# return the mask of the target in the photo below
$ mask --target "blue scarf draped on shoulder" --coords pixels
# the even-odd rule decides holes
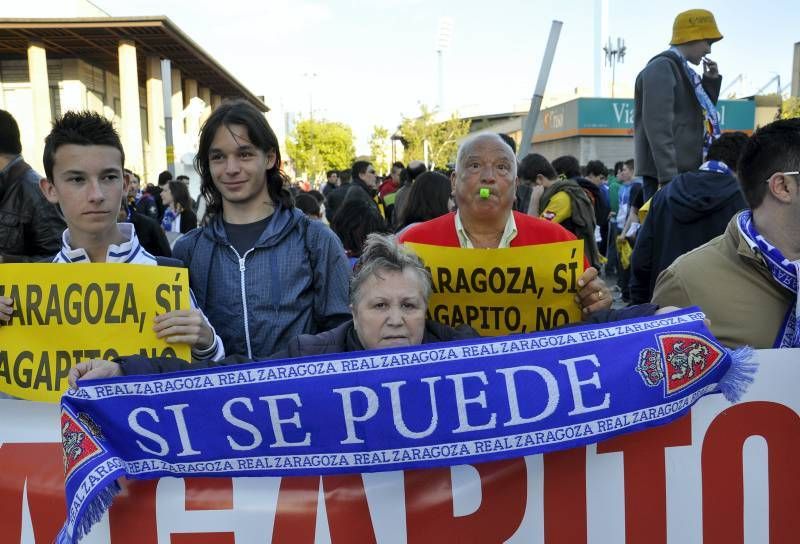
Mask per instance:
[[[800,261],[790,261],[782,254],[780,250],[768,242],[763,236],[758,233],[754,223],[751,210],[745,210],[738,216],[737,225],[741,234],[753,251],[761,255],[775,281],[794,294],[795,300],[788,310],[774,342],[773,348],[795,348],[800,347],[800,293],[798,289],[798,277],[800,277]]]
[[[676,47],[672,47],[670,51],[676,54],[680,59],[686,75],[693,86],[697,100],[703,112],[705,131],[703,141],[703,159],[705,159],[711,144],[720,136],[721,132],[719,114],[714,103],[708,95],[702,85],[702,79],[689,65],[687,60],[680,51]]]
[[[756,370],[749,347],[732,353],[717,342],[705,326],[702,312],[694,308],[666,315],[538,333],[272,361],[167,374],[88,381],[62,398],[61,426],[64,452],[67,518],[56,542],[78,542],[103,515],[119,488],[116,479],[203,476],[287,476],[383,471],[486,462],[580,446],[677,419],[705,394],[720,392],[734,402],[750,383]]]

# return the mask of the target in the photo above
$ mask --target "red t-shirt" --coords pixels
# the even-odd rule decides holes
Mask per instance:
[[[529,216],[516,211],[512,211],[517,229],[517,236],[510,242],[511,247],[517,247],[575,240],[575,236],[559,225],[539,218]],[[455,211],[432,220],[413,226],[402,233],[399,237],[399,243],[409,242],[452,247],[459,247],[460,245],[455,226]]]
[[[517,231],[517,236],[510,242],[510,247],[519,247],[568,241],[576,240],[576,236],[558,224],[524,214],[513,210]],[[455,227],[455,212],[451,212],[435,219],[410,227],[398,236],[398,242],[403,243],[407,242],[450,247],[461,247]],[[590,266],[588,259],[584,255],[584,269]]]

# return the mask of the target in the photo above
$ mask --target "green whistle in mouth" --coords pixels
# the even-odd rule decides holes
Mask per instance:
[[[490,195],[490,191],[489,189],[484,187],[480,189],[479,193],[481,198],[484,199],[488,199]]]

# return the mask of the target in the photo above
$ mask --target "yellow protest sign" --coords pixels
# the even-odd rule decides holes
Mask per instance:
[[[157,314],[190,307],[188,270],[180,268],[126,264],[99,264],[83,265],[41,263],[37,264],[0,264],[0,295],[12,298],[14,311],[10,321],[0,327],[0,391],[24,399],[57,403],[67,386],[68,370],[77,363],[92,358],[111,359],[120,355],[141,354],[151,356],[174,356],[190,360],[190,346],[183,344],[170,344],[158,338],[152,328]]]
[[[579,240],[567,242],[502,249],[476,249],[454,248],[412,243],[406,243],[423,261],[431,273],[433,289],[428,308],[428,318],[454,327],[466,323],[483,335],[494,336],[549,329],[581,320],[581,312],[574,299],[578,289],[577,281],[584,269],[583,243]]]

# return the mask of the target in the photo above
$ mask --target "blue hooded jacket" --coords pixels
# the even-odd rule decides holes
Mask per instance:
[[[276,351],[285,349],[291,339],[301,334],[316,333],[328,330],[351,318],[348,299],[350,268],[342,246],[335,234],[322,223],[310,220],[300,210],[278,207],[254,247],[242,255],[238,254],[228,239],[221,216],[214,217],[207,226],[190,231],[176,243],[172,256],[183,261],[190,271],[190,284],[198,304],[221,337],[229,355],[240,354],[252,360],[263,360]]]
[[[649,302],[653,294],[658,275],[672,264],[679,256],[701,246],[724,232],[731,218],[747,206],[736,179],[733,175],[707,171],[694,171],[678,175],[654,195],[648,214],[638,234],[631,260],[631,299],[634,304]]]

